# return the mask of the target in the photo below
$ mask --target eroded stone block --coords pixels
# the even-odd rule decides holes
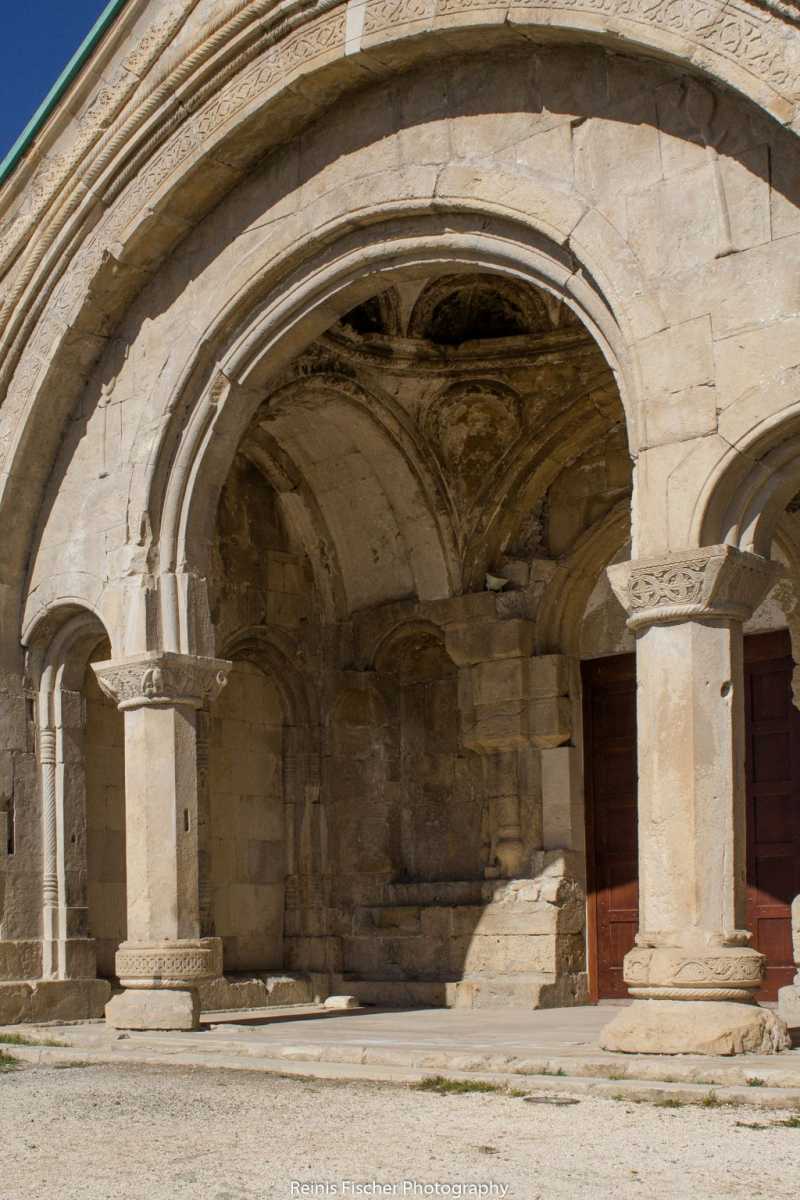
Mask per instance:
[[[126,989],[109,1001],[105,1009],[106,1021],[111,1027],[126,1030],[166,1030],[189,1031],[199,1028],[200,1003],[196,990],[150,989]]]

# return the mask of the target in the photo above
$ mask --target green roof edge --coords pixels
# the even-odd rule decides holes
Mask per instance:
[[[129,0],[110,0],[77,50],[10,150],[0,163],[0,186],[10,176],[33,142],[61,98],[92,54],[97,44]]]

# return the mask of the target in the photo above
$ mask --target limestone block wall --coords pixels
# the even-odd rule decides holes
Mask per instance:
[[[209,854],[211,909],[214,935],[222,939],[225,971],[283,967],[284,963],[284,911],[287,868],[282,749],[283,710],[273,681],[250,662],[238,662],[211,717],[209,743],[209,801],[210,807]]]
[[[441,681],[422,682],[403,687],[400,703],[400,767],[403,792],[401,832],[401,874],[420,880],[469,878],[480,866],[480,813],[468,786],[467,772],[458,768],[458,710],[453,679]]]

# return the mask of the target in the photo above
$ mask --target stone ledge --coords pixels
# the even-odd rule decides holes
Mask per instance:
[[[474,974],[447,980],[354,978],[347,975],[339,977],[338,984],[365,1005],[388,1008],[415,1005],[459,1009],[502,1009],[529,1010],[569,1007],[588,1003],[588,979],[583,972],[557,975],[546,972],[521,972],[516,974]]]
[[[272,1045],[255,1054],[252,1041],[241,1032],[224,1038],[222,1030],[203,1033],[201,1048],[194,1035],[173,1035],[151,1039],[140,1033],[123,1042],[104,1039],[88,1046],[79,1035],[80,1027],[54,1031],[66,1044],[62,1047],[14,1046],[14,1057],[32,1065],[56,1065],[76,1061],[103,1064],[138,1063],[254,1071],[313,1078],[380,1080],[405,1084],[439,1072],[461,1079],[483,1079],[525,1089],[664,1103],[667,1099],[686,1104],[702,1104],[712,1090],[718,1102],[768,1110],[796,1109],[800,1103],[800,1065],[789,1071],[758,1061],[756,1069],[703,1058],[702,1062],[630,1058],[623,1055],[533,1055],[525,1059],[461,1049],[427,1049],[378,1047],[358,1042],[338,1047],[335,1057],[322,1046]],[[752,1087],[746,1082],[756,1074],[764,1086]]]

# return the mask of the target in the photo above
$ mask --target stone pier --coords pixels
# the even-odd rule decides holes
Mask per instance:
[[[767,1051],[789,1045],[784,1024],[770,1012],[753,1004],[764,973],[764,957],[753,948],[745,923],[745,837],[742,627],[775,579],[775,565],[724,545],[622,565],[609,570],[616,594],[629,613],[628,624],[636,632],[637,691],[640,921],[635,948],[625,957],[624,976],[634,1002],[603,1031],[602,1044],[608,1050],[672,1053]]]
[[[222,945],[217,938],[201,938],[198,852],[197,711],[215,698],[225,683],[229,662],[168,653],[153,654],[96,664],[94,669],[102,690],[116,701],[125,718],[126,810],[128,936],[117,952],[116,970],[124,990],[106,1006],[107,1022],[120,1029],[197,1029],[199,1016],[198,983],[222,974]]]

